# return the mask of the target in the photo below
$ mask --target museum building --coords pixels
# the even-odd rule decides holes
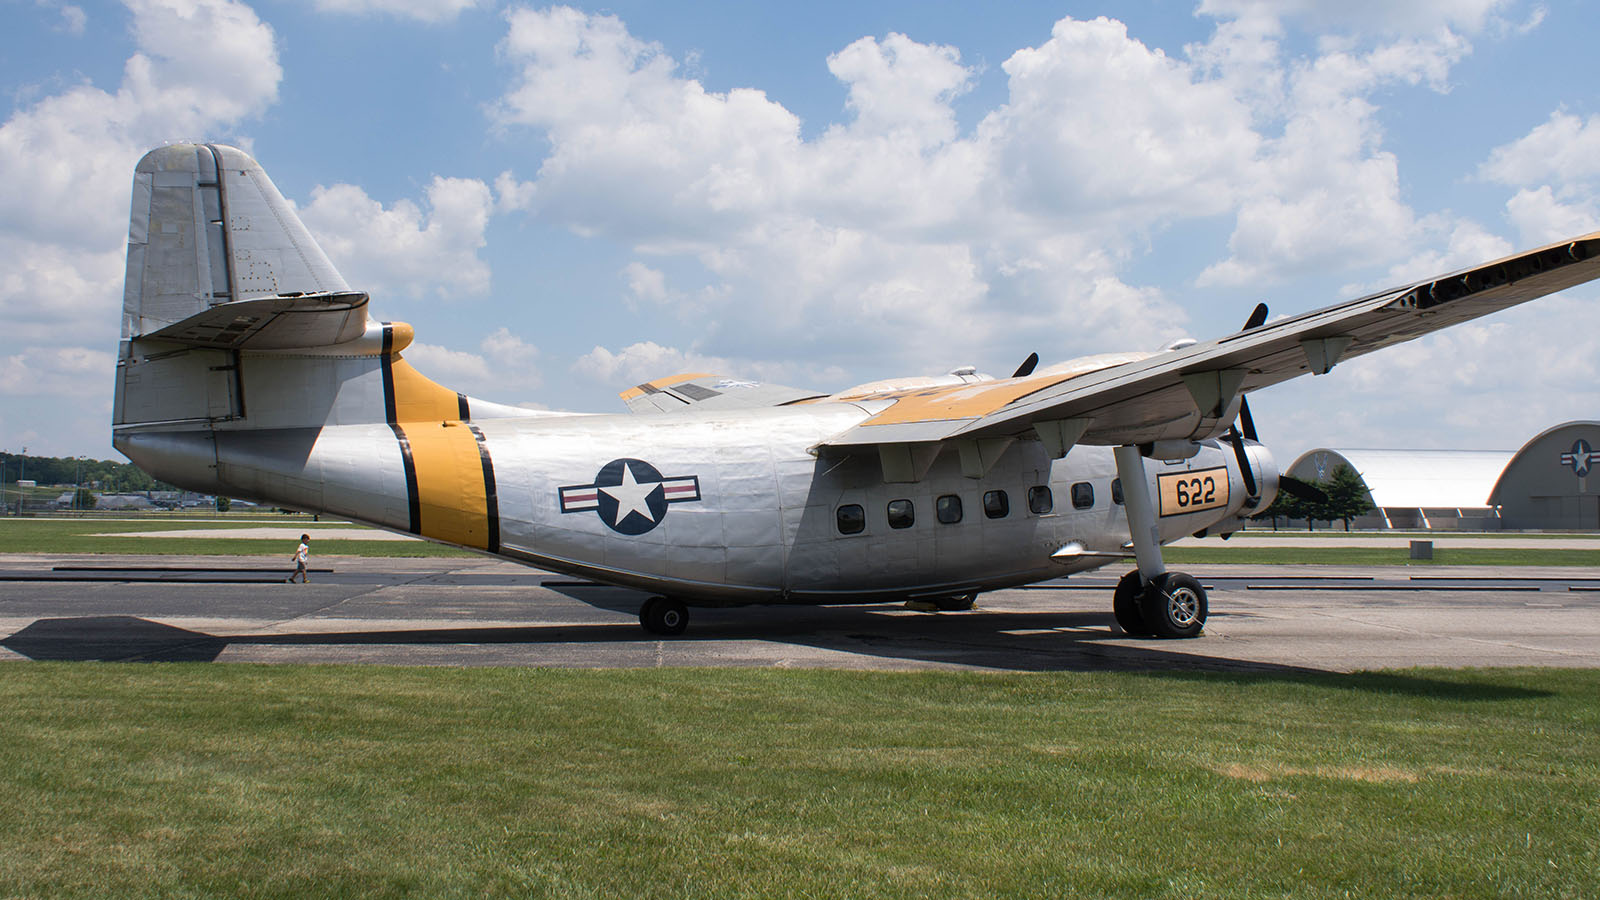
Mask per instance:
[[[1600,531],[1600,421],[1575,421],[1556,426],[1534,437],[1518,451],[1400,450],[1316,448],[1299,456],[1285,472],[1306,481],[1325,481],[1343,463],[1362,477],[1376,510],[1351,522],[1353,527],[1372,529],[1488,530],[1567,530]]]

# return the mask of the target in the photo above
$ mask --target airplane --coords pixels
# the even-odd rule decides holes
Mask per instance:
[[[1133,558],[1111,597],[1115,621],[1131,637],[1193,638],[1204,630],[1209,600],[1199,580],[1164,565],[1161,545],[1187,535],[1230,535],[1284,491],[1308,489],[1278,472],[1249,415],[1246,394],[1600,277],[1600,232],[1272,322],[1258,305],[1241,331],[1208,341],[1179,340],[1157,351],[1103,354],[1040,367],[1035,353],[1009,377],[994,378],[963,367],[945,375],[890,379],[827,394],[699,372],[662,377],[622,392],[627,414],[541,412],[472,398],[430,381],[403,358],[414,329],[370,316],[369,295],[348,285],[257,162],[239,148],[181,142],[152,149],[135,167],[113,419],[113,445],[150,475],[183,488],[334,515],[552,571],[647,592],[638,616],[645,631],[661,637],[683,634],[691,607],[919,602],[935,609],[970,609],[978,594],[1080,573]]]

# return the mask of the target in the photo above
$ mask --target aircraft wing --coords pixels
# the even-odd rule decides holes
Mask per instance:
[[[692,407],[699,409],[733,409],[777,406],[822,395],[818,392],[706,373],[684,373],[654,380],[623,391],[620,396],[632,412],[663,412],[680,411]]]
[[[1244,394],[1305,374],[1324,374],[1337,362],[1374,351],[1600,277],[1600,231],[1482,265],[1255,327],[1223,338],[1079,375],[1044,375],[893,394],[877,398],[874,416],[820,445],[824,448],[1021,437],[1032,431],[1060,452],[1075,444],[1120,445],[1207,438],[1229,425]]]

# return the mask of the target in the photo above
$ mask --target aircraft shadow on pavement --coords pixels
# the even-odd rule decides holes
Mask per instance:
[[[745,610],[700,610],[689,633],[666,643],[691,646],[702,642],[769,641],[882,658],[1018,671],[1145,671],[1173,677],[1211,677],[1220,672],[1250,680],[1287,676],[1333,675],[1329,683],[1354,689],[1484,700],[1529,696],[1529,691],[1502,686],[1447,683],[1404,674],[1370,673],[1342,676],[1314,669],[1196,654],[1204,642],[1182,642],[1182,652],[1171,642],[1143,641],[1130,646],[1105,613],[984,611],[915,615],[885,615],[885,607],[805,608],[786,609],[787,616],[756,616]],[[40,619],[1,641],[0,645],[33,661],[212,662],[231,645],[278,646],[373,646],[653,644],[660,639],[643,632],[635,623],[505,626],[215,636],[131,615]]]
[[[1026,671],[1073,670],[1087,671],[1170,669],[1308,673],[1315,670],[1216,658],[1167,650],[1154,641],[1134,647],[1105,642],[1125,637],[1111,629],[1108,615],[1077,612],[985,612],[885,617],[882,607],[788,608],[780,615],[759,615],[747,610],[699,610],[688,633],[665,642],[686,647],[708,642],[751,641],[777,642],[879,658]],[[35,661],[215,661],[228,646],[373,646],[652,644],[659,640],[631,622],[230,635],[213,635],[137,617],[117,615],[39,619],[0,642],[1,646]]]

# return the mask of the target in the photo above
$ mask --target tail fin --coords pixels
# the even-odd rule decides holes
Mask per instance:
[[[365,296],[353,293],[257,162],[236,148],[217,145],[175,144],[150,151],[137,165],[134,178],[122,328],[122,338],[155,337],[180,340],[185,336],[174,327],[200,317],[223,327],[211,329],[196,324],[188,341],[251,347],[292,346],[295,339],[334,344],[361,335],[365,315],[341,315],[337,324],[309,335],[268,339],[275,307],[315,305],[286,302],[309,295],[340,299],[316,305],[342,307],[346,313],[365,306]]]

